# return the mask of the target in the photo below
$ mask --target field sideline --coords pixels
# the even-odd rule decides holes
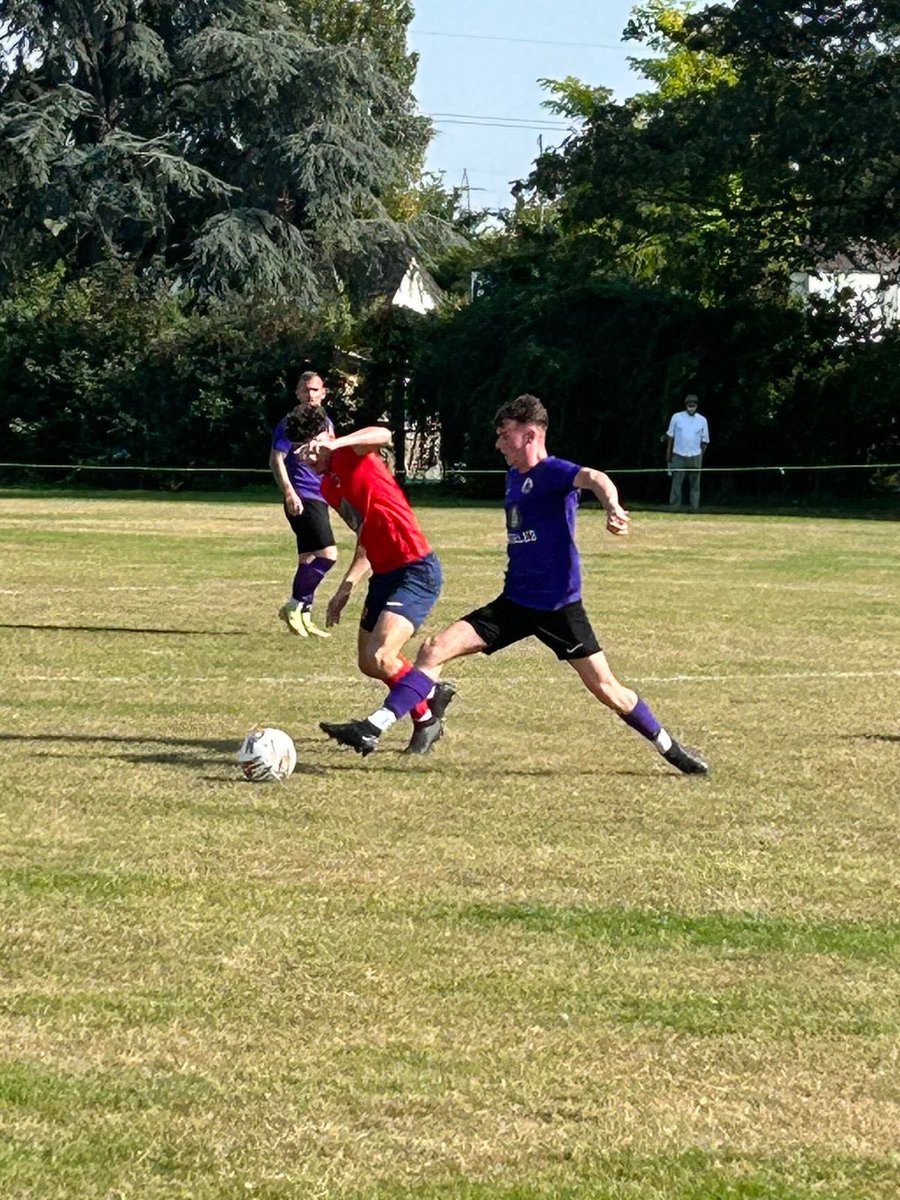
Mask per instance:
[[[397,727],[368,761],[325,742],[316,722],[361,715],[383,690],[354,672],[357,600],[331,642],[292,639],[275,617],[292,575],[293,544],[276,502],[5,493],[0,500],[0,734],[5,780],[0,811],[0,1194],[7,1200],[891,1200],[900,1193],[900,931],[897,818],[900,783],[900,535],[891,522],[638,513],[628,540],[606,536],[598,509],[580,516],[587,607],[615,671],[640,690],[670,729],[710,758],[710,779],[682,778],[582,690],[574,674],[536,644],[458,663],[447,673],[460,687],[438,750],[424,761],[400,757],[408,727]],[[498,593],[503,569],[503,517],[500,508],[422,507],[421,520],[444,564],[447,585],[428,632]],[[245,730],[257,721],[284,727],[297,742],[299,769],[284,787],[243,782],[233,760]]]

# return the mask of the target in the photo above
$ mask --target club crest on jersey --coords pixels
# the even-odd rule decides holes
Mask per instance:
[[[527,477],[522,484],[522,491],[523,495],[528,493],[532,490],[533,486],[533,479]]]
[[[516,505],[511,505],[508,511],[508,528],[512,530],[518,530],[522,524],[522,518],[520,508]]]

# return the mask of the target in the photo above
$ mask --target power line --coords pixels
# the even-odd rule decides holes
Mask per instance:
[[[457,125],[473,127],[483,127],[513,130],[521,129],[542,132],[567,132],[572,127],[566,126],[549,127],[545,125],[527,124],[515,124],[486,121],[440,118],[433,121],[437,125]]]
[[[629,53],[629,49],[619,44],[615,44],[563,41],[515,37],[496,35],[486,35],[433,31],[411,30],[411,36],[497,41],[546,46],[570,47],[589,49],[601,49]]]
[[[509,182],[513,182],[516,177],[513,169],[505,171],[483,168],[476,164],[468,167],[451,166],[441,167],[441,171],[448,174],[458,174],[465,170],[471,173],[475,173],[481,176],[486,176],[502,178]]]
[[[428,115],[439,123],[453,123],[473,121],[483,121],[503,123],[503,127],[507,125],[514,127],[538,128],[564,131],[570,129],[571,125],[547,119],[492,116],[481,114],[470,114],[450,112],[436,112]]]
[[[466,120],[487,121],[528,121],[530,125],[545,125],[556,130],[568,130],[569,126],[560,121],[545,120],[539,116],[533,119],[528,116],[489,116],[485,113],[430,113],[429,116],[457,116]]]

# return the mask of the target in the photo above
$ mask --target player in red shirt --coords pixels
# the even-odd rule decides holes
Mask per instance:
[[[371,577],[360,621],[357,664],[364,675],[383,680],[391,689],[383,707],[396,719],[400,709],[411,712],[415,726],[406,753],[426,754],[443,733],[443,714],[454,692],[452,685],[435,681],[414,667],[401,651],[423,622],[439,596],[442,580],[441,564],[428,543],[405,496],[378,452],[392,441],[389,429],[373,425],[336,438],[328,429],[320,409],[309,407],[291,413],[285,424],[285,434],[295,446],[294,452],[321,476],[322,497],[357,531],[357,545],[353,560],[326,610],[326,626],[337,625],[355,586],[371,571]],[[344,724],[321,723],[321,727],[330,737],[367,755],[377,744],[377,735],[370,746],[360,744],[357,721]]]

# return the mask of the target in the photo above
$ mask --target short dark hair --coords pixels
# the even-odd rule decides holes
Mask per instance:
[[[493,424],[496,429],[507,420],[523,424],[535,424],[546,430],[549,424],[548,412],[542,402],[536,396],[525,393],[499,407],[495,414]]]
[[[328,427],[328,419],[322,407],[302,404],[292,409],[287,415],[284,421],[284,429],[285,435],[290,442],[303,443],[308,441],[325,431]]]

